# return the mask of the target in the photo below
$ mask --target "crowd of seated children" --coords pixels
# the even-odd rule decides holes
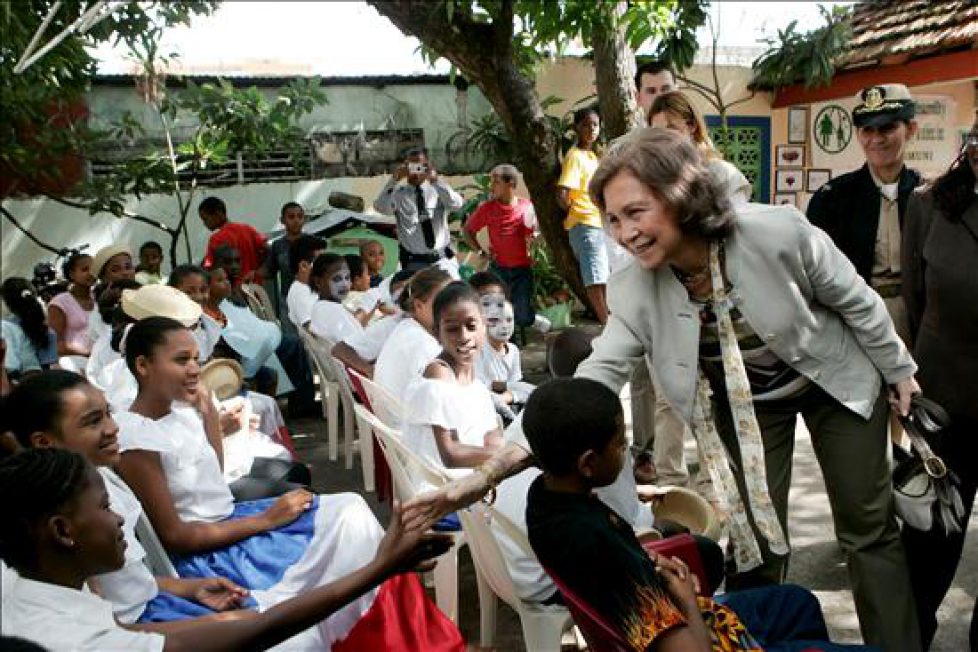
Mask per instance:
[[[350,272],[344,256],[328,252],[319,255],[314,262],[310,275],[310,283],[320,298],[312,307],[309,329],[313,334],[330,342],[335,343],[350,334],[362,331],[363,327],[360,321],[343,304],[351,289]]]
[[[456,281],[447,285],[437,294],[433,306],[434,329],[441,351],[426,364],[422,375],[409,383],[403,395],[407,412],[402,426],[404,443],[434,467],[452,475],[459,469],[471,469],[483,462],[502,444],[502,436],[489,390],[477,379],[475,369],[485,336],[485,328],[478,294],[464,282]]]
[[[491,258],[490,271],[508,285],[514,309],[516,324],[522,327],[533,326],[542,332],[548,331],[551,327],[550,321],[542,315],[537,315],[533,309],[534,283],[531,259],[528,246],[537,233],[537,218],[532,204],[528,199],[517,197],[515,193],[519,178],[519,172],[513,165],[501,164],[490,170],[490,199],[481,203],[466,221],[462,235],[469,247]],[[489,232],[490,249],[486,252],[475,237],[483,228]]]
[[[9,378],[15,381],[26,374],[48,368],[58,362],[57,345],[57,337],[53,330],[49,328],[43,306],[33,287],[25,278],[12,277],[5,280],[2,285],[2,296],[7,312],[0,324],[0,336],[5,344],[5,353],[2,364]]]
[[[609,388],[593,380],[579,379],[555,379],[540,386],[531,396],[522,415],[523,430],[543,474],[533,481],[527,497],[526,518],[530,542],[541,564],[575,599],[587,605],[599,621],[612,631],[623,649],[645,651],[678,651],[811,649],[815,650],[858,649],[830,643],[817,598],[800,586],[778,585],[725,594],[716,598],[698,597],[692,574],[682,559],[647,552],[626,520],[593,495],[593,489],[613,483],[625,464],[627,443],[620,400]]]
[[[404,314],[384,343],[374,365],[373,380],[394,396],[403,396],[408,384],[423,373],[429,363],[438,356],[442,348],[434,334],[433,304],[436,296],[452,279],[448,273],[438,267],[430,267],[415,273],[401,293],[398,302]]]
[[[370,287],[375,288],[379,286],[384,279],[383,270],[385,263],[385,251],[383,246],[379,241],[373,240],[366,240],[361,243],[359,248],[360,256],[363,260],[367,268],[370,279]]]
[[[303,234],[294,241],[289,250],[289,264],[292,274],[292,282],[289,287],[285,302],[287,307],[287,318],[298,328],[307,327],[311,317],[312,308],[318,300],[318,293],[311,287],[310,278],[313,262],[327,247],[326,241],[315,236]]]
[[[401,509],[395,508],[388,531],[381,539],[377,522],[372,523],[371,539],[377,545],[361,546],[365,562],[352,569],[343,569],[299,593],[275,596],[269,591],[248,591],[238,584],[218,578],[171,580],[163,584],[225,612],[213,617],[163,623],[145,622],[134,624],[118,617],[114,604],[85,587],[96,576],[102,579],[130,568],[127,543],[136,543],[103,478],[91,463],[78,453],[54,448],[24,451],[0,462],[0,489],[7,498],[0,507],[0,516],[7,525],[0,535],[0,558],[14,570],[4,576],[4,616],[0,629],[4,637],[23,638],[50,650],[70,649],[88,652],[108,650],[159,651],[263,649],[285,642],[286,648],[347,650],[358,649],[461,650],[463,645],[456,629],[436,611],[421,612],[410,602],[401,603],[414,619],[400,616],[392,609],[350,622],[365,602],[383,609],[384,601],[372,597],[417,580],[402,574],[444,552],[452,544],[449,539],[407,527]],[[165,595],[211,613],[211,608],[177,595],[160,593],[158,587],[154,603]],[[249,597],[258,600],[258,611],[237,609]]]
[[[139,262],[136,268],[135,280],[142,285],[161,284],[166,281],[161,274],[161,268],[164,258],[162,246],[158,243],[154,241],[147,241],[141,245],[138,251]]]
[[[48,320],[57,337],[57,351],[60,356],[78,356],[87,357],[91,350],[92,342],[89,333],[89,316],[95,309],[95,300],[93,290],[97,280],[92,270],[93,260],[88,254],[75,253],[68,257],[62,267],[63,276],[68,283],[68,289],[52,298],[48,304]]]
[[[142,505],[182,577],[223,576],[251,590],[261,605],[261,594],[274,601],[295,595],[367,563],[381,532],[365,502],[357,495],[315,496],[304,490],[295,490],[274,501],[269,499],[235,504],[221,472],[222,440],[217,412],[208,392],[200,385],[194,338],[179,322],[163,318],[143,319],[131,328],[126,343],[126,362],[139,384],[139,392],[129,411],[118,414],[120,457],[116,468]],[[346,615],[334,617],[316,628],[321,644],[330,645],[350,633],[356,622],[373,607],[383,610],[393,607],[373,593],[347,607]],[[406,579],[387,590],[399,592],[395,604],[407,599],[423,600],[417,583]]]
[[[415,274],[415,270],[402,270],[395,273],[390,279],[389,287],[392,294],[392,313],[370,324],[360,332],[353,333],[334,345],[331,354],[349,367],[369,378],[373,378],[374,365],[384,345],[405,314],[400,305],[400,298],[408,283]]]

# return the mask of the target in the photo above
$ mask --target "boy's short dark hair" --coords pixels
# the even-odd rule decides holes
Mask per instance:
[[[408,148],[404,151],[404,159],[410,159],[408,158],[423,156],[427,158],[429,157],[429,153],[427,148],[422,146],[416,146]]]
[[[589,357],[592,352],[592,341],[595,336],[578,327],[573,327],[562,330],[551,340],[547,348],[547,366],[553,377],[569,377],[574,375],[579,364]]]
[[[151,249],[156,250],[162,257],[163,253],[163,248],[158,242],[154,241],[147,241],[140,246],[138,251],[138,255],[142,255],[143,252]]]
[[[485,287],[496,285],[502,288],[505,295],[509,297],[509,287],[505,282],[492,272],[486,271],[481,271],[473,274],[468,280],[468,284],[479,293]]]
[[[675,80],[676,74],[673,68],[668,62],[662,61],[649,61],[638,65],[634,78],[634,81],[636,90],[641,90],[641,78],[643,74],[648,74],[655,75],[664,72],[669,72]]]
[[[345,257],[349,271],[350,271],[351,278],[357,278],[363,275],[366,271],[365,264],[361,256],[356,254],[346,254]]]
[[[297,273],[300,262],[306,262],[311,263],[315,261],[316,253],[326,250],[328,246],[325,240],[316,236],[306,234],[302,234],[290,245],[289,252],[289,262],[290,268],[293,274]]]
[[[198,212],[206,214],[220,214],[227,215],[226,205],[224,201],[215,196],[210,196],[201,201],[198,207]]]
[[[297,202],[293,201],[289,201],[282,205],[280,215],[282,217],[284,217],[286,212],[291,208],[297,208],[302,209],[303,207]]]
[[[178,288],[185,278],[195,275],[199,275],[203,277],[205,281],[209,281],[209,273],[201,267],[195,264],[182,264],[175,267],[172,271],[168,279],[167,284],[171,287]]]
[[[589,450],[603,451],[615,436],[622,416],[622,407],[618,396],[602,383],[584,378],[558,378],[540,385],[530,396],[522,414],[522,426],[533,453],[541,468],[548,474],[560,476],[572,473],[580,456]]]

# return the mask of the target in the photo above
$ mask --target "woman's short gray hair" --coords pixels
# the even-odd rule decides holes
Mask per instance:
[[[614,145],[602,161],[590,182],[589,191],[596,206],[604,213],[606,209],[604,191],[607,184],[621,172],[629,172],[673,211],[683,232],[710,240],[721,239],[730,233],[735,217],[729,198],[725,194],[722,185],[710,170],[709,165],[689,138],[674,131],[660,128],[647,128],[624,138]]]

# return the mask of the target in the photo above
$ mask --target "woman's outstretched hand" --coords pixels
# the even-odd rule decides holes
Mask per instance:
[[[394,501],[391,519],[386,532],[378,547],[375,560],[385,573],[391,575],[416,570],[429,570],[434,567],[433,559],[443,554],[450,549],[453,543],[452,535],[429,533],[427,527],[409,526],[404,520],[404,511],[398,501]]]
[[[904,417],[909,415],[911,400],[914,395],[921,393],[921,389],[915,378],[912,376],[898,382],[890,387],[888,400],[892,409],[900,416]]]

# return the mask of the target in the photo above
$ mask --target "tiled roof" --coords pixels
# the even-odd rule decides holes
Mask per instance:
[[[838,63],[841,70],[883,63],[901,63],[906,60],[944,51],[975,47],[978,42],[978,0],[882,0],[857,4],[853,11],[851,22],[853,33],[849,48]]]

